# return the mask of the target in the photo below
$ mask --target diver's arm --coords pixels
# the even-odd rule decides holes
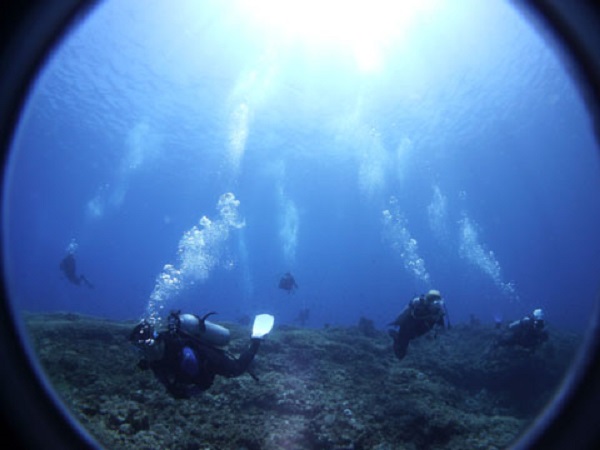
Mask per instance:
[[[445,316],[443,315],[442,314],[436,322],[435,325],[439,328],[444,329],[446,326],[445,320]]]
[[[452,328],[449,316],[445,303],[443,305],[443,309],[445,320],[446,318],[446,323],[445,325],[447,329],[451,329]]]

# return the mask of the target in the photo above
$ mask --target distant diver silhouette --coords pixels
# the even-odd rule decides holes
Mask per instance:
[[[297,316],[294,320],[294,322],[298,323],[302,326],[305,326],[310,317],[310,309],[308,308],[304,308],[299,311],[299,312]]]
[[[63,259],[60,264],[60,269],[64,274],[69,281],[74,284],[78,286],[82,283],[86,285],[87,287],[92,288],[94,287],[86,277],[82,274],[78,276],[76,273],[76,262],[73,253],[68,253]]]
[[[293,293],[298,287],[298,286],[293,276],[290,272],[286,272],[280,279],[278,287],[281,289],[285,290],[289,293]]]

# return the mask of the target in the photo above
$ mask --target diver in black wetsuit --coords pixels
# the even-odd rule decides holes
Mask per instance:
[[[89,288],[93,288],[93,286],[82,273],[79,277],[76,273],[76,263],[74,255],[72,252],[69,252],[63,259],[60,264],[60,269],[64,274],[69,281],[74,284],[79,286],[82,283],[89,287]]]
[[[390,330],[389,333],[394,340],[393,347],[396,357],[401,360],[405,357],[410,340],[420,336],[426,333],[436,326],[444,328],[444,317],[447,316],[444,302],[439,291],[435,290],[430,290],[427,294],[413,298],[396,319],[388,325],[400,327],[398,331]]]
[[[279,282],[279,288],[287,291],[289,293],[287,294],[294,292],[298,287],[294,277],[293,276],[290,272],[286,272],[281,278]]]
[[[138,363],[138,367],[144,370],[151,369],[156,377],[165,387],[171,396],[178,399],[187,398],[207,389],[212,385],[216,374],[230,378],[240,376],[246,371],[256,379],[248,369],[258,350],[262,339],[272,328],[272,316],[259,315],[255,320],[250,346],[236,359],[220,347],[229,343],[229,330],[206,320],[210,313],[201,318],[191,314],[182,314],[178,311],[170,314],[168,321],[168,329],[157,333],[149,322],[143,321],[135,327],[130,336],[130,341],[142,351],[143,359]],[[271,320],[270,324],[265,325],[264,320]]]
[[[547,330],[545,328],[544,315],[542,309],[536,309],[530,314],[509,324],[507,329],[501,337],[496,341],[496,346],[517,347],[517,346],[530,351],[534,351],[549,338]]]

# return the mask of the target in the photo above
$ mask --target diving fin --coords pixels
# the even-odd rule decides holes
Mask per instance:
[[[267,314],[261,314],[256,316],[254,321],[251,338],[255,338],[260,339],[266,335],[272,330],[274,323],[274,316]]]

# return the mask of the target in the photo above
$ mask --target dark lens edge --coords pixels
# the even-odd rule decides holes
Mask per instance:
[[[19,320],[11,309],[4,280],[1,280],[0,325],[0,360],[4,362],[0,375],[0,412],[3,424],[9,428],[1,436],[15,448],[15,443],[24,448],[98,448],[97,444],[63,407],[42,375],[24,339]],[[0,146],[4,165],[21,108],[29,87],[46,57],[68,28],[93,6],[95,2],[70,0],[47,2],[28,0],[15,3],[9,7],[3,6],[0,16],[0,136]],[[597,412],[600,401],[600,309],[597,304],[586,338],[576,361],[550,406],[543,412],[514,448],[595,448],[600,442],[600,420]],[[567,65],[574,68],[572,72],[580,88],[593,120],[597,138],[600,137],[600,47],[600,9],[590,0],[531,0],[527,2],[515,2],[515,6],[531,17],[535,26],[541,24],[554,35],[566,51]],[[2,259],[1,270],[5,273]]]

